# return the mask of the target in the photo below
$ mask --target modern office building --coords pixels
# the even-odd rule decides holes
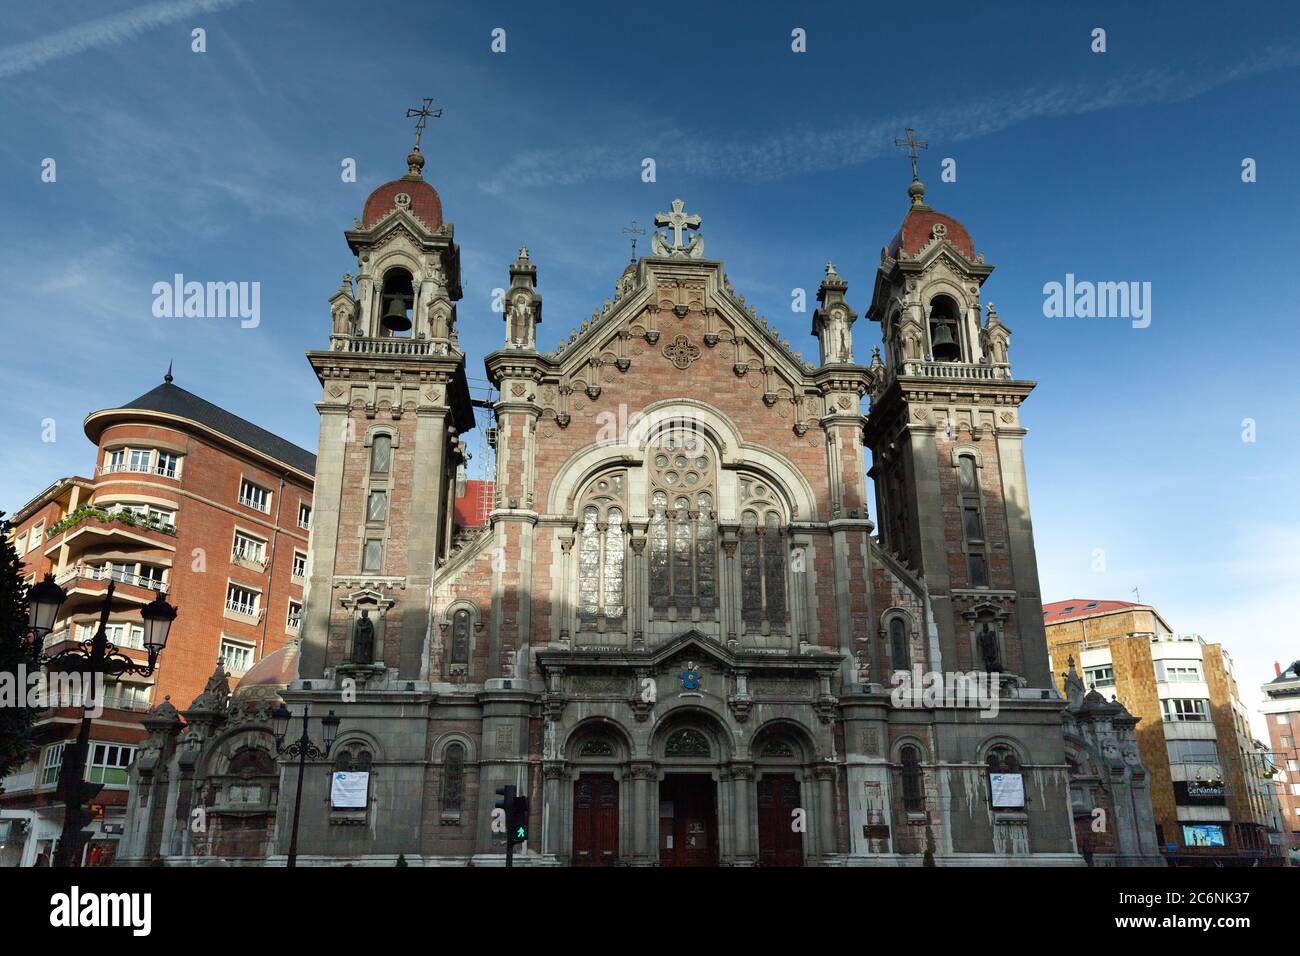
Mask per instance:
[[[1139,721],[1136,729],[1142,761],[1151,775],[1150,788],[1160,846],[1170,865],[1280,863],[1284,860],[1279,836],[1280,816],[1251,732],[1246,708],[1241,700],[1231,658],[1222,645],[1205,642],[1198,634],[1177,634],[1152,606],[1120,601],[1073,599],[1046,604],[1043,612],[1053,670],[1062,681],[1072,656],[1078,664],[1085,686],[1122,703]]]

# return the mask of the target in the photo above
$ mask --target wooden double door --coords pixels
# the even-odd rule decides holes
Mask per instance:
[[[667,774],[659,786],[659,838],[660,862],[661,866],[684,867],[716,866],[719,862],[716,793],[716,782],[707,774]]]
[[[799,782],[793,774],[763,774],[757,785],[759,864],[765,866],[799,867],[804,865],[803,834],[795,830],[795,811],[801,807],[801,790]]]
[[[617,862],[619,847],[619,783],[610,773],[582,773],[574,783],[573,814],[573,849],[572,866],[611,866]]]

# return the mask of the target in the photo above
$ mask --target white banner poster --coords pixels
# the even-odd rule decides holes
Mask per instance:
[[[992,804],[994,808],[1020,808],[1024,806],[1024,791],[1022,774],[1017,773],[992,773],[991,781]]]
[[[340,772],[333,773],[332,786],[332,806],[337,809],[364,809],[368,803],[368,772]]]

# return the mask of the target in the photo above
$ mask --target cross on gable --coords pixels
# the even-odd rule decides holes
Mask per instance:
[[[674,237],[671,249],[675,251],[684,249],[682,238],[683,229],[689,228],[693,229],[698,228],[701,222],[700,215],[684,214],[684,201],[680,199],[674,199],[671,203],[671,213],[660,212],[655,215],[655,226],[667,226],[673,231]]]

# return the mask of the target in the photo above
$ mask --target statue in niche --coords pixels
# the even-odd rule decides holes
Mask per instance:
[[[369,618],[369,609],[362,609],[360,618],[355,622],[352,662],[360,664],[374,664],[375,636],[374,624]]]
[[[446,299],[444,276],[438,267],[431,265],[425,269],[425,278],[420,284],[418,295],[420,306],[418,315],[426,320],[430,337],[436,339],[447,338],[450,334],[450,326],[445,308],[439,305],[440,301]]]
[[[978,636],[978,644],[985,671],[990,672],[998,672],[1002,670],[997,634],[988,620],[981,623],[981,630]]]
[[[353,326],[353,320],[356,310],[356,303],[349,299],[339,298],[335,303],[332,310],[333,320],[333,333],[339,335],[345,335],[351,333]]]
[[[837,309],[832,314],[832,347],[834,351],[835,360],[842,362],[852,362],[852,350],[850,326],[843,312]]]
[[[531,347],[531,317],[530,298],[527,293],[520,293],[513,298],[509,317],[508,344],[515,347],[526,348]]]

